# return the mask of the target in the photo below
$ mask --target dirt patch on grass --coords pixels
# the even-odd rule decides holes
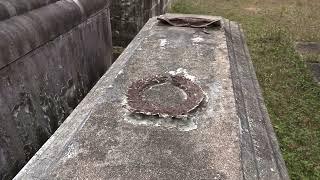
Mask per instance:
[[[250,7],[245,7],[244,9],[249,12],[255,13],[255,14],[259,12],[260,10],[261,12],[261,8],[260,8],[253,6],[248,6]]]

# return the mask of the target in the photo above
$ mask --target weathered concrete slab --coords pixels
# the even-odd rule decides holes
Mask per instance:
[[[238,24],[218,17],[193,15],[199,17],[222,21],[222,27],[218,29],[201,29],[185,27],[176,27],[159,24],[155,18],[151,19],[123,53],[85,98],[55,133],[14,179],[233,179],[288,179],[288,175],[278,147],[276,138],[260,93],[259,87],[244,39],[242,31]],[[188,112],[184,118],[172,118],[165,116],[139,115],[129,110],[127,99],[128,89],[134,82],[157,75],[166,75],[183,76],[199,86],[205,94],[205,99],[193,112]],[[185,15],[167,15],[171,16],[187,16]],[[181,98],[172,104],[182,101]],[[183,87],[182,91],[187,92]]]
[[[288,175],[275,135],[265,106],[263,102],[263,98],[259,86],[246,44],[244,34],[240,26],[235,22],[231,22],[225,19],[224,26],[228,44],[229,54],[229,58],[231,66],[231,77],[233,80],[234,95],[236,100],[237,113],[240,121],[241,141],[241,159],[242,163],[243,179],[289,179]]]
[[[32,11],[25,12],[0,22],[0,151],[0,179],[12,179],[18,172],[46,141],[85,96],[112,63],[112,49],[109,4],[109,0],[90,0],[68,1],[60,1],[46,5],[49,1],[32,0],[28,1],[6,0],[7,3],[16,3],[20,8],[29,7]],[[32,10],[34,2],[45,5]],[[0,0],[0,4],[4,2]]]
[[[308,66],[311,71],[314,78],[314,81],[318,83],[320,86],[320,63],[307,63]]]
[[[306,62],[307,66],[311,72],[311,76],[312,75],[315,82],[319,84],[320,84],[320,60],[319,62],[320,54],[320,42],[297,42],[295,46],[296,51],[301,55]]]
[[[295,48],[299,53],[303,55],[306,54],[311,54],[320,55],[320,42],[297,42],[295,46]]]

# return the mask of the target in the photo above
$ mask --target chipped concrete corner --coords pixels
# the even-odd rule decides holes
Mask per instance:
[[[219,17],[192,15],[167,14],[168,17],[192,17],[203,18],[221,21],[221,29],[180,27],[170,26],[159,23],[156,18],[152,18],[144,27],[119,58],[111,67],[55,133],[14,179],[167,179],[289,179],[261,95],[241,29],[238,24]],[[189,112],[185,119],[157,116],[146,114],[140,115],[129,110],[127,93],[130,86],[139,80],[158,75],[170,74],[174,75],[182,73],[200,87],[205,95],[205,99],[195,111]],[[173,104],[178,105],[185,100],[183,96]]]

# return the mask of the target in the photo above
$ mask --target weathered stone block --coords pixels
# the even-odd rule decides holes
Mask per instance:
[[[14,179],[254,179],[288,179],[288,175],[268,116],[241,29],[238,24],[219,17],[188,15],[169,15],[170,17],[189,16],[221,21],[221,28],[197,28],[169,26],[158,22],[155,17],[151,19],[107,72],[55,133]],[[138,101],[149,103],[151,108],[144,106]],[[178,111],[170,111],[170,106]]]

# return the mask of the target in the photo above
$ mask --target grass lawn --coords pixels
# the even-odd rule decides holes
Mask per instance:
[[[241,23],[246,33],[247,41],[259,81],[272,122],[278,138],[283,155],[291,178],[294,179],[320,179],[320,87],[314,83],[304,60],[294,51],[294,41],[320,41],[320,0],[178,0],[173,6],[171,11],[177,13],[207,14],[212,15],[218,15]],[[313,58],[307,57],[305,61],[318,61]]]

